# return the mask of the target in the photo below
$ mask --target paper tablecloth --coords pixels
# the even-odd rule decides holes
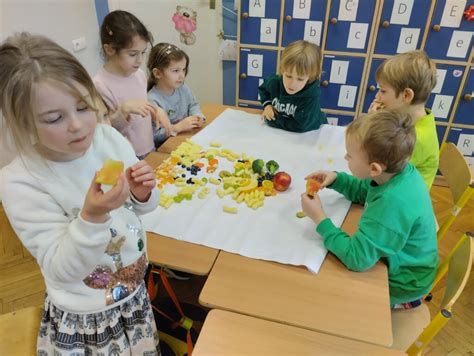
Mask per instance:
[[[300,195],[305,189],[305,176],[314,171],[322,169],[326,170],[349,171],[344,157],[345,151],[345,127],[325,125],[319,130],[305,133],[294,133],[270,127],[262,122],[259,115],[250,114],[237,110],[227,109],[207,127],[191,139],[206,150],[211,142],[221,142],[222,147],[266,161],[273,159],[279,163],[280,170],[288,172],[293,180],[288,190],[273,197],[266,197],[264,206],[256,210],[249,209],[244,203],[237,204],[229,195],[222,199],[215,194],[214,187],[206,199],[195,199],[172,205],[169,209],[158,208],[154,211],[142,217],[145,230],[257,259],[269,260],[294,265],[304,265],[311,271],[317,273],[327,252],[320,237],[315,231],[315,224],[310,218],[299,219],[294,215],[301,210]],[[323,189],[319,194],[326,212],[336,225],[340,226],[351,204],[341,195],[329,189]],[[229,214],[222,211],[223,205],[238,206],[238,214]],[[220,162],[226,160],[220,157]]]

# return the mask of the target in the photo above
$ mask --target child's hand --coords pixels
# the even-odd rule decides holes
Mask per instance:
[[[383,103],[375,99],[370,105],[368,111],[368,113],[373,113],[379,110],[384,108],[384,107]]]
[[[143,117],[150,115],[155,116],[156,108],[153,104],[145,100],[128,100],[121,104],[120,109],[127,118],[127,121],[130,114],[137,114]]]
[[[109,212],[118,208],[123,205],[130,193],[129,185],[125,177],[124,173],[121,174],[115,186],[105,193],[101,190],[101,185],[95,182],[98,173],[96,173],[88,190],[81,213],[82,218],[87,221],[93,223],[103,223],[107,221]]]
[[[264,109],[262,115],[264,120],[274,120],[275,118],[274,109],[272,105],[266,105]]]
[[[305,177],[305,179],[312,179],[316,180],[321,183],[321,189],[330,185],[336,180],[337,176],[336,172],[330,171],[317,171],[312,173]]]
[[[200,127],[201,123],[200,124],[201,119],[197,116],[189,116],[187,117],[176,124],[172,126],[174,126],[176,132],[191,131],[189,130],[195,129]]]
[[[327,217],[322,207],[320,199],[318,195],[319,194],[315,194],[313,198],[309,197],[306,193],[301,194],[301,205],[302,209],[306,215],[310,218],[317,224],[318,224],[323,220],[327,218]]]
[[[156,186],[156,180],[154,172],[150,165],[145,161],[143,160],[138,162],[134,165],[130,167],[126,170],[126,176],[130,187],[130,191],[137,200],[141,202],[145,202],[149,199],[151,192]]]
[[[173,126],[168,116],[164,110],[160,107],[157,106],[155,110],[155,117],[156,123],[158,127],[163,127],[165,130],[166,136],[168,137],[172,134],[173,130]]]

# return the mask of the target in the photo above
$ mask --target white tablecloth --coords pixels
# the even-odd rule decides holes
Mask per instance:
[[[214,185],[208,184],[212,191],[205,199],[194,198],[190,201],[174,204],[167,210],[161,207],[142,217],[145,229],[159,234],[254,258],[296,265],[304,265],[311,271],[317,273],[327,252],[320,237],[315,231],[315,223],[308,218],[297,219],[295,213],[301,210],[300,195],[305,189],[305,176],[309,173],[321,169],[343,171],[348,171],[347,165],[344,159],[345,149],[344,138],[345,128],[336,126],[324,125],[320,130],[303,133],[294,133],[272,128],[262,122],[259,115],[250,114],[237,110],[227,109],[207,127],[191,139],[206,150],[212,141],[222,143],[222,147],[266,161],[273,159],[279,163],[280,170],[288,172],[292,178],[292,184],[288,190],[273,197],[266,197],[264,206],[256,210],[249,209],[244,203],[238,204],[229,196],[221,199],[216,195]],[[336,224],[340,227],[351,203],[339,194],[329,189],[324,189],[319,193],[326,212]],[[229,214],[222,211],[223,205],[238,207],[238,214]],[[218,171],[224,168],[224,159],[219,157],[220,163]]]

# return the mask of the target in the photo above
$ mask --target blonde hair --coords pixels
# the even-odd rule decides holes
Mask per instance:
[[[23,32],[9,37],[0,47],[0,91],[1,95],[0,108],[3,113],[7,129],[11,135],[19,153],[24,154],[34,152],[34,144],[39,141],[36,125],[36,116],[34,110],[34,88],[35,84],[45,81],[61,84],[70,89],[70,93],[83,100],[96,114],[99,121],[103,120],[106,109],[88,73],[73,55],[48,38]],[[83,97],[76,86],[77,83],[86,88],[91,98]]]
[[[347,127],[346,136],[351,136],[359,143],[361,148],[368,155],[368,163],[376,162],[385,165],[387,173],[397,173],[402,171],[410,160],[416,140],[416,134],[412,119],[407,113],[403,113],[397,110],[380,110],[376,112],[362,116],[354,121]]]
[[[416,50],[396,55],[384,61],[377,69],[375,76],[378,83],[386,83],[395,90],[397,96],[406,89],[413,89],[414,96],[411,104],[419,104],[426,103],[432,90],[436,85],[436,75],[437,75],[435,63],[430,59],[424,51],[419,50]]]
[[[305,76],[309,77],[308,81],[311,82],[320,78],[322,70],[322,55],[320,47],[314,44],[304,40],[300,40],[291,43],[283,50],[280,63],[280,73],[287,71],[291,71],[295,68],[297,75]]]

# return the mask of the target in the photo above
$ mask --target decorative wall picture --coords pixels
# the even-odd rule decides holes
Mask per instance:
[[[197,27],[197,12],[192,9],[185,6],[178,5],[176,13],[173,14],[172,20],[175,24],[175,28],[180,34],[180,41],[187,45],[193,45],[196,41],[196,37],[194,33]]]

